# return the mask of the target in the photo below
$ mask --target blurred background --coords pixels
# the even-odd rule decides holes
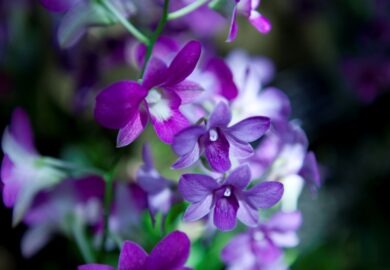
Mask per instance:
[[[274,0],[262,2],[262,12],[272,21],[273,29],[269,35],[260,35],[245,21],[240,21],[240,29],[237,40],[230,44],[223,42],[226,32],[215,38],[221,56],[238,47],[256,55],[266,56],[274,62],[277,73],[271,84],[281,89],[291,98],[294,118],[298,118],[306,131],[321,166],[323,185],[316,196],[306,191],[301,198],[300,204],[304,217],[304,225],[300,231],[302,240],[292,269],[376,269],[390,269],[388,254],[390,239],[390,226],[388,197],[390,173],[390,0]],[[104,85],[115,80],[132,78],[136,75],[124,59],[126,34],[121,27],[114,27],[103,37],[99,31],[94,29],[73,48],[61,51],[56,42],[56,29],[59,17],[48,12],[36,0],[5,0],[0,2],[0,126],[3,131],[9,121],[12,110],[17,106],[25,108],[31,118],[38,150],[45,155],[77,156],[103,168],[109,165],[113,156],[115,132],[103,129],[94,122],[92,112],[94,96]],[[11,211],[0,204],[0,270],[25,269],[73,269],[80,260],[74,244],[58,236],[36,256],[27,260],[20,255],[20,240],[25,229],[22,224],[15,228],[11,227]],[[161,154],[167,148],[162,146]]]

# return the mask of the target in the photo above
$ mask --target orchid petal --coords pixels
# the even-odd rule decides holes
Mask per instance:
[[[247,202],[257,208],[269,208],[276,204],[282,197],[284,189],[282,184],[280,182],[273,181],[263,182],[256,185],[245,193]]]
[[[267,117],[258,116],[256,117],[250,117],[241,121],[234,125],[228,128],[228,133],[238,139],[244,142],[252,142],[258,139],[265,134],[265,132],[269,129],[270,125],[270,119]]]
[[[209,214],[210,211],[212,206],[213,199],[213,195],[211,194],[209,195],[208,195],[202,200],[198,202],[191,204],[186,210],[183,217],[184,221],[189,222],[198,220]]]
[[[217,104],[217,105],[214,109],[209,118],[208,123],[208,127],[211,128],[222,127],[226,127],[229,123],[231,120],[231,114],[229,106],[224,102],[221,102]]]
[[[142,247],[135,243],[130,241],[125,241],[123,244],[120,255],[119,260],[118,270],[136,270],[145,269],[145,267],[148,255],[143,249]]]
[[[210,176],[198,174],[185,174],[181,176],[179,181],[178,188],[184,199],[194,203],[202,201],[206,197],[213,192],[213,190],[217,189],[219,186],[215,179],[211,178]]]
[[[232,171],[226,179],[224,184],[229,185],[231,185],[240,190],[242,190],[247,186],[251,179],[251,174],[249,166],[245,164],[238,167]]]
[[[125,126],[120,129],[117,138],[117,147],[123,147],[130,144],[131,143],[142,133],[146,126],[148,121],[148,116],[146,112],[136,110],[138,111],[133,112],[132,116],[128,121],[128,122]]]

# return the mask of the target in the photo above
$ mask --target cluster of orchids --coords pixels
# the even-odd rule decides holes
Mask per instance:
[[[128,52],[130,63],[139,73],[136,80],[124,80],[113,82],[97,93],[94,105],[94,119],[105,128],[118,130],[116,148],[132,148],[142,139],[142,164],[135,162],[141,158],[134,157],[124,166],[113,165],[110,172],[39,154],[34,144],[32,128],[27,113],[21,108],[14,109],[9,126],[5,129],[2,140],[3,159],[1,169],[2,195],[5,206],[13,209],[13,226],[23,222],[28,228],[21,242],[22,255],[32,257],[56,234],[62,234],[74,240],[84,261],[80,263],[79,270],[143,270],[212,269],[204,266],[210,260],[218,261],[219,268],[247,270],[260,269],[288,269],[289,264],[284,255],[284,249],[298,246],[297,232],[302,223],[302,216],[298,208],[298,200],[305,185],[314,193],[321,184],[315,154],[310,152],[307,137],[297,121],[290,120],[291,109],[289,99],[281,90],[266,85],[272,80],[274,69],[272,63],[266,58],[251,56],[240,50],[235,50],[223,58],[216,55],[210,38],[228,27],[227,42],[233,42],[238,32],[237,16],[245,17],[261,34],[271,30],[270,22],[258,12],[259,0],[175,0],[82,0],[41,0],[41,4],[49,11],[59,13],[58,42],[64,48],[75,46],[94,28],[120,23],[130,34]],[[151,146],[157,141],[169,145],[176,156],[169,169],[176,178],[165,176],[156,168],[154,154],[160,149]],[[128,171],[137,166],[129,179],[121,179],[118,170]],[[219,256],[207,257],[207,250],[217,252]],[[149,123],[155,132],[144,132]]]

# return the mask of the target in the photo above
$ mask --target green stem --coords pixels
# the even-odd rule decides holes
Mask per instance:
[[[149,45],[150,41],[147,36],[146,36],[142,33],[132,24],[108,1],[110,0],[102,0],[101,3],[115,16],[130,33],[141,42],[145,44],[145,45]]]
[[[113,194],[113,179],[116,171],[115,167],[114,170],[109,174],[105,176],[105,182],[106,180],[105,187],[103,216],[104,220],[103,229],[103,234],[100,248],[98,256],[98,260],[99,262],[104,253],[105,249],[106,242],[109,234],[109,222],[110,212]]]
[[[196,1],[183,8],[171,13],[169,13],[168,18],[168,20],[174,20],[184,16],[194,11],[198,8],[205,4],[209,0],[199,0],[197,1]]]
[[[164,2],[163,13],[158,25],[156,29],[153,33],[149,44],[147,48],[144,64],[141,71],[141,78],[143,78],[146,68],[152,54],[153,49],[156,42],[163,30],[167,22],[168,18],[168,16],[169,0],[165,0]]]
[[[72,225],[72,233],[74,238],[83,258],[86,263],[90,263],[94,262],[94,256],[88,242],[86,238],[83,230],[81,224],[77,223],[73,224]]]

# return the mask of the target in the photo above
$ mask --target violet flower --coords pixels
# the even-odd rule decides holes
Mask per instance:
[[[161,240],[153,249],[149,255],[144,250],[144,249],[137,244],[131,241],[125,241],[123,244],[118,263],[118,270],[189,270],[190,268],[184,266],[188,258],[190,250],[190,240],[185,233],[178,231],[174,231]],[[111,266],[98,264],[86,264],[78,267],[78,270],[115,270],[115,268]]]
[[[25,212],[29,207],[36,193],[40,190],[54,185],[65,177],[64,173],[57,169],[45,163],[43,157],[39,155],[35,148],[33,141],[33,136],[31,126],[27,115],[22,109],[18,108],[13,112],[10,126],[5,129],[2,140],[2,149],[4,153],[1,169],[1,178],[3,185],[3,201],[6,207],[13,208],[13,221],[14,225],[20,222]]]
[[[229,270],[276,269],[288,269],[281,263],[283,252],[282,248],[289,248],[294,247],[300,242],[296,233],[302,223],[302,218],[300,212],[290,212],[292,213],[276,212],[267,222],[263,223],[258,227],[247,232],[236,235],[224,248],[221,253],[221,257],[224,262],[228,264]]]
[[[65,13],[65,14],[60,23],[57,34],[60,45],[65,48],[69,48],[76,44],[78,40],[82,37],[90,26],[105,25],[116,23],[118,20],[108,9],[97,1],[89,0],[41,0],[42,5],[51,12],[56,12]],[[104,0],[109,2],[122,16],[127,17],[134,12],[135,7],[131,0]]]
[[[266,18],[256,10],[260,4],[260,0],[214,0],[208,5],[213,9],[220,13],[224,16],[230,20],[230,27],[228,36],[227,41],[232,42],[236,38],[238,31],[238,25],[236,21],[237,14],[239,14],[247,18],[252,25],[261,33],[267,34],[271,29],[271,24],[267,18]]]
[[[29,228],[23,236],[21,244],[21,250],[24,257],[31,257],[43,247],[44,247],[53,235],[57,233],[62,233],[66,235],[71,235],[73,230],[79,230],[88,225],[92,226],[97,225],[102,218],[102,208],[105,185],[104,181],[101,177],[95,176],[89,176],[77,179],[69,179],[64,181],[50,189],[39,192],[34,199],[31,207],[27,212],[23,220],[27,224]]]
[[[138,169],[137,174],[137,181],[141,188],[145,191],[147,195],[148,207],[153,217],[158,212],[165,214],[167,214],[170,208],[172,203],[173,195],[171,189],[169,188],[170,184],[169,180],[162,177],[154,167],[150,148],[148,144],[143,145],[143,158],[144,164]]]
[[[141,84],[134,81],[123,81],[117,82],[104,89],[96,98],[95,117],[98,122],[105,127],[115,129],[120,129],[117,139],[117,146],[122,147],[127,145],[134,141],[142,132],[146,126],[149,118],[159,138],[166,143],[172,143],[174,135],[181,130],[189,125],[188,121],[180,111],[179,108],[181,104],[189,102],[201,92],[201,87],[197,84],[191,81],[185,80],[194,69],[200,56],[201,50],[201,46],[199,42],[195,41],[189,41],[176,56],[168,67],[162,61],[157,58],[152,58],[147,67],[144,78]]]
[[[180,157],[172,166],[174,169],[178,169],[188,167],[195,163],[203,152],[211,168],[218,172],[224,172],[230,169],[231,163],[229,156],[230,152],[236,158],[247,158],[253,153],[253,149],[249,143],[258,139],[269,129],[270,123],[270,119],[262,116],[251,117],[243,120],[232,126],[228,127],[231,117],[230,109],[224,102],[220,102],[211,114],[209,118],[206,126],[196,125],[190,127],[183,130],[176,135],[173,142],[172,147],[175,153]]]
[[[184,199],[192,203],[187,209],[184,215],[184,221],[194,221],[202,218],[209,214],[215,226],[222,231],[228,231],[234,229],[236,225],[237,218],[246,225],[253,227],[257,225],[258,221],[258,208],[269,208],[275,205],[281,198],[283,194],[283,186],[281,183],[272,181],[259,183],[250,189],[245,189],[251,180],[251,176],[249,166],[243,165],[234,170],[226,179],[220,182],[207,175],[195,174],[183,174],[179,181],[179,189]]]

